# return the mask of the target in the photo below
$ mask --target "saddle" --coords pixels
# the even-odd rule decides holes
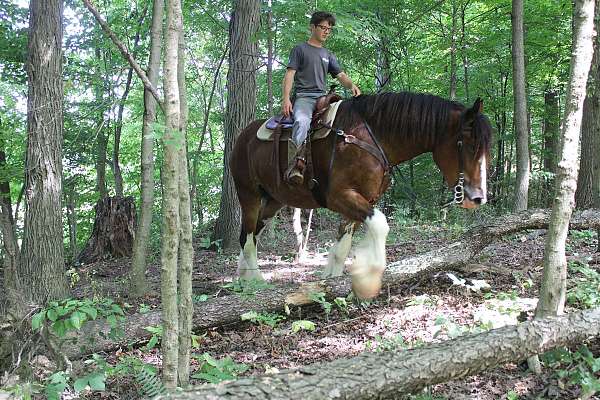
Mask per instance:
[[[311,125],[311,140],[321,139],[326,136],[330,132],[328,128],[334,120],[337,109],[342,98],[335,93],[331,92],[317,99],[313,113]],[[272,141],[276,135],[275,131],[281,129],[279,140],[287,140],[290,135],[294,120],[293,117],[286,117],[279,115],[270,118],[258,129],[257,134],[258,139],[266,141]]]
[[[331,124],[333,123],[337,109],[341,103],[342,98],[334,92],[335,86],[332,86],[328,94],[318,98],[313,112],[310,128],[305,150],[307,161],[305,175],[306,181],[311,181],[312,175],[312,162],[311,141],[326,137],[331,129]],[[293,124],[293,119],[284,117],[282,115],[272,118],[265,122],[259,129],[256,136],[261,140],[266,140],[273,141],[273,155],[272,164],[275,168],[277,179],[277,185],[279,185],[281,180],[281,174],[279,161],[280,157],[279,152],[279,142],[282,140],[288,141],[291,134],[291,128]],[[288,157],[293,153],[288,146]]]

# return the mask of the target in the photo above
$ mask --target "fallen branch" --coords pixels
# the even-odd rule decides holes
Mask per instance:
[[[458,241],[448,246],[417,256],[404,259],[389,265],[384,276],[384,285],[395,287],[415,279],[419,275],[445,269],[451,269],[465,264],[496,238],[525,229],[539,229],[547,226],[550,211],[542,210],[531,210],[499,218],[494,222],[469,231]],[[345,276],[326,280],[301,284],[290,284],[260,291],[250,296],[231,295],[212,299],[194,306],[193,325],[195,331],[202,331],[213,327],[240,322],[240,316],[248,311],[281,312],[286,305],[299,306],[313,303],[309,294],[316,292],[325,293],[328,299],[347,296],[351,289],[350,277]],[[125,345],[149,340],[152,334],[143,327],[161,325],[161,314],[159,310],[148,313],[128,316],[124,328],[124,338],[118,342],[98,337],[99,332],[107,333],[111,330],[107,324],[94,321],[86,324],[80,333],[75,337],[75,343],[65,348],[68,356],[73,359],[89,353],[112,350]],[[574,214],[570,225],[572,229],[588,229],[600,227],[600,210],[588,210]],[[95,338],[90,344],[89,338]]]
[[[424,387],[475,374],[503,364],[522,360],[532,355],[541,353],[556,347],[579,342],[600,334],[600,308],[559,317],[536,320],[513,326],[507,326],[480,334],[467,336],[419,348],[396,352],[376,353],[365,353],[356,357],[334,360],[276,374],[253,377],[215,385],[208,385],[172,395],[169,399],[301,399],[395,399],[400,394],[414,392]]]

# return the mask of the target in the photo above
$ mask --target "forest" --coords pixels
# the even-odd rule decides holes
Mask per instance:
[[[600,34],[600,0],[313,0],[0,0],[0,399],[395,399],[418,400],[469,399],[593,399],[600,394]],[[293,130],[278,126],[261,139],[263,121],[283,112],[293,50],[299,43],[320,44],[338,61],[341,72],[324,71],[332,96],[317,102],[309,138],[294,157]],[[304,177],[300,185],[290,182],[286,168],[301,161]],[[331,12],[336,20],[311,23],[315,11]]]

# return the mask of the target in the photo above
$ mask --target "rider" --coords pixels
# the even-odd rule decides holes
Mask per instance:
[[[310,125],[313,111],[317,98],[326,94],[326,76],[328,72],[339,81],[343,86],[352,91],[352,96],[360,96],[360,90],[341,69],[335,56],[322,46],[329,36],[335,24],[335,18],[333,14],[326,12],[318,11],[311,16],[310,25],[311,35],[307,42],[296,45],[291,51],[287,68],[283,81],[282,114],[288,118],[293,111],[294,121],[292,132],[292,142],[296,148],[296,153],[286,172],[286,178],[291,185],[302,185],[305,162],[303,156],[303,147]],[[289,96],[294,82],[294,103],[293,107]]]

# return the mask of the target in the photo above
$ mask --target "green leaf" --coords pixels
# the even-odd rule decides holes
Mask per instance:
[[[46,312],[45,311],[41,311],[37,313],[32,317],[32,328],[34,331],[39,329],[44,321],[45,319]]]
[[[48,309],[47,314],[47,316],[49,320],[54,322],[56,321],[58,317],[57,313],[55,309],[51,308],[52,309]]]
[[[86,376],[87,377],[83,377],[76,380],[74,384],[74,390],[78,393],[84,390],[85,390],[88,385],[88,377]]]
[[[298,321],[294,321],[292,324],[292,332],[295,333],[299,332],[301,330],[313,331],[316,329],[316,325],[312,321],[304,320],[300,320]]]
[[[94,373],[89,376],[89,384],[92,390],[99,391],[105,391],[106,387],[105,386],[106,376],[105,374],[101,372],[96,372],[98,373]]]
[[[65,324],[64,320],[59,320],[52,324],[52,329],[56,335],[60,337],[64,337],[67,330],[65,326]]]
[[[159,338],[157,337],[159,336],[153,335],[148,343],[147,342],[146,349],[149,350],[150,350],[154,348],[158,342]]]
[[[87,314],[92,320],[95,320],[97,317],[98,312],[96,308],[90,306],[84,305],[86,306],[82,306],[78,309],[80,310]]]
[[[71,315],[70,317],[70,321],[74,328],[78,330],[81,328],[86,319],[86,314],[83,313],[78,311],[74,311]]]

